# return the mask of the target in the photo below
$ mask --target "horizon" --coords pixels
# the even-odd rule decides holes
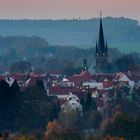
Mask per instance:
[[[16,21],[20,20],[18,21],[22,20],[20,21],[25,20],[32,20],[36,21],[39,20],[37,21],[42,20],[50,20],[54,21],[69,20],[82,20],[80,21],[85,20],[89,20],[98,19],[101,17],[92,17],[86,18],[78,17],[74,17],[72,18],[0,18],[0,20],[18,20]],[[117,18],[115,19],[123,18],[137,21],[140,25],[140,19],[132,18],[133,17],[120,16],[116,17],[118,16],[103,16],[102,19],[111,18],[115,18],[113,19]]]
[[[99,17],[92,17],[84,18],[80,17],[66,18],[0,18],[0,20],[54,20],[52,21],[61,20],[89,20],[98,19],[101,17],[97,16]],[[140,22],[140,20],[139,20],[135,18],[128,17],[124,16],[102,16],[102,19],[111,18],[117,19],[122,18],[126,19],[135,20],[139,22]]]
[[[72,1],[66,0],[39,0],[33,1],[35,0],[10,0],[12,1],[6,0],[0,0],[1,3],[0,8],[0,19],[70,19],[82,17],[80,18],[84,19],[95,18],[99,17],[99,11],[102,10],[103,12],[103,17],[108,17],[106,16],[115,17],[119,17],[123,16],[126,17],[140,21],[139,8],[140,10],[140,1],[138,0],[129,0],[125,1],[117,0],[119,1],[105,0],[104,1],[98,0],[75,0],[77,1],[71,0]]]

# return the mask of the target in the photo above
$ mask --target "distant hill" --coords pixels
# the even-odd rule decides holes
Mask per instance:
[[[39,37],[34,36],[30,37],[22,36],[17,36],[13,37],[0,37],[0,66],[5,66],[9,67],[13,62],[22,61],[29,61],[34,67],[41,68],[45,70],[63,70],[69,63],[73,63],[76,67],[81,67],[83,64],[83,59],[87,57],[88,63],[89,65],[94,64],[95,64],[95,49],[94,47],[88,48],[80,48],[73,46],[69,45],[65,46],[56,45],[54,46],[50,46],[46,40]],[[109,61],[111,62],[115,60],[122,55],[121,54],[116,48],[110,48],[109,51]]]
[[[47,40],[50,45],[61,45],[65,46],[68,45],[73,45],[82,48],[88,48],[92,46],[94,47],[95,45],[96,40],[98,39],[99,19],[94,19],[82,20],[75,19],[71,20],[0,20],[0,35],[3,36],[38,36],[43,38]],[[136,52],[140,52],[140,26],[138,22],[138,21],[122,17],[118,18],[117,18],[108,17],[103,19],[104,33],[110,47],[115,47],[122,51],[127,53],[132,51]]]

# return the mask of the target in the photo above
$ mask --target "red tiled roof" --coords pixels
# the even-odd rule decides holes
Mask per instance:
[[[18,81],[23,81],[26,77],[26,75],[24,74],[12,74],[8,75],[8,77],[11,77],[17,80]],[[6,76],[6,77],[7,77],[7,76]]]
[[[29,82],[25,84],[28,84],[25,86],[35,86],[38,79],[39,80],[44,80],[44,78],[40,77],[30,77],[27,81],[26,79],[26,83],[29,79]]]
[[[29,76],[30,74],[30,77],[46,77],[47,75],[47,73],[40,73],[30,72]]]
[[[92,76],[91,75],[88,71],[82,71],[79,76],[83,78],[82,79],[86,80],[90,80]]]
[[[61,71],[48,71],[48,74],[57,74],[62,75],[64,73]]]
[[[49,93],[51,95],[68,95],[69,93],[70,92],[78,96],[79,97],[84,96],[82,95],[87,93],[81,89],[74,87],[64,87],[54,86],[56,87],[51,87]]]
[[[68,80],[71,82],[77,83],[83,80],[82,79],[80,76],[76,75],[73,76],[69,77],[68,76]]]
[[[91,78],[92,77],[88,71],[83,71],[78,75],[73,75],[73,76],[68,78],[69,81],[76,83],[80,82],[89,81]]]
[[[104,88],[108,88],[113,86],[113,82],[111,81],[106,81],[108,82],[103,82],[103,86]]]
[[[0,77],[0,80],[3,80],[7,77],[12,77],[12,78],[17,80],[18,81],[23,81],[25,79],[26,75],[22,74],[9,74],[5,75],[1,75]]]
[[[5,76],[1,75],[0,77],[0,81],[5,79]]]
[[[97,90],[99,94],[109,93],[111,90],[107,90],[103,89],[101,90]]]
[[[120,73],[116,74],[116,77],[114,78],[119,79],[124,75],[126,75],[129,79],[133,81],[137,81],[140,80],[140,73],[136,72],[128,72],[126,73]]]
[[[108,79],[108,81],[112,81],[114,78],[114,74],[94,74],[91,79],[94,80],[101,82],[102,82],[106,79]]]

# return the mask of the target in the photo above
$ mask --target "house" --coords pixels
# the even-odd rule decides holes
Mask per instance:
[[[26,77],[26,79],[24,83],[22,85],[23,87],[34,86],[36,85],[37,80],[47,81],[48,80],[47,73],[40,73],[30,72]]]
[[[127,75],[127,74],[120,72],[118,73],[117,73],[114,79],[114,81],[124,82],[128,82],[128,83],[130,87],[134,87],[135,84],[134,80],[131,80],[130,76]]]
[[[63,77],[63,72],[61,71],[48,71],[48,74],[52,77],[60,78]]]
[[[103,83],[91,82],[83,82],[83,87],[95,88],[99,89],[103,89]]]
[[[59,86],[64,87],[74,87],[75,83],[74,85],[74,82],[70,82],[67,78],[64,77],[62,81],[60,83],[59,81]]]
[[[70,77],[68,77],[68,79],[69,81],[74,83],[76,87],[77,86],[81,86],[83,82],[91,81],[89,80],[93,77],[92,76],[86,69],[86,71],[82,71],[79,75],[74,75]]]
[[[0,80],[5,80],[9,85],[10,87],[12,85],[15,80],[17,80],[18,85],[21,87],[24,81],[26,76],[22,74],[3,74],[5,75],[0,75]]]
[[[70,92],[78,96],[79,97],[83,95],[85,91],[79,88],[73,87],[67,87],[53,86],[55,87],[50,87],[50,89],[49,89],[47,94],[49,95],[47,96],[56,96],[61,100],[67,100],[67,98]]]
[[[81,114],[79,115],[82,115],[82,104],[81,106],[80,101],[78,97],[78,96],[75,95],[71,93],[70,92],[67,98],[67,102],[65,102],[62,106],[62,110],[65,112],[74,111],[78,112],[77,111]]]

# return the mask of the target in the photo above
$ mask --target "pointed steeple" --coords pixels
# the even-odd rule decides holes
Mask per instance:
[[[104,53],[105,49],[104,35],[103,29],[102,18],[102,13],[100,13],[100,23],[99,34],[98,47],[99,50],[101,54]]]
[[[95,55],[96,57],[99,53],[97,41],[96,42],[96,48]]]
[[[96,62],[95,69],[97,73],[104,73],[108,72],[109,68],[108,65],[109,67],[108,62],[108,46],[106,41],[105,43],[104,36],[103,26],[102,19],[102,14],[100,11],[100,23],[99,32],[98,45],[96,41],[96,54],[95,52]]]
[[[108,54],[108,45],[106,40],[106,47],[105,50],[107,56]]]

